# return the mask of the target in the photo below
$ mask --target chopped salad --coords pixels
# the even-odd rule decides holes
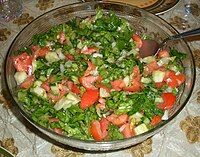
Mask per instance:
[[[102,10],[98,10],[94,16],[83,19],[75,18],[65,23],[55,26],[45,33],[33,35],[32,44],[33,45],[19,49],[18,54],[13,57],[13,64],[16,70],[14,77],[17,84],[17,94],[19,102],[22,102],[25,110],[30,114],[32,119],[39,124],[56,132],[70,137],[86,140],[107,141],[128,138],[141,134],[155,127],[161,122],[168,119],[168,111],[174,106],[180,87],[185,81],[184,69],[180,62],[186,55],[173,48],[166,50],[161,50],[156,56],[140,57],[139,49],[142,45],[142,41],[148,37],[137,35],[125,19],[118,17],[113,11],[105,15]]]

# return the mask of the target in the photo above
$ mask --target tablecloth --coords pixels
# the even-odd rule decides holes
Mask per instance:
[[[2,85],[0,89],[1,93],[0,94],[0,145],[14,154],[18,157],[74,157],[78,156],[93,157],[117,157],[115,156],[123,157],[128,156],[143,157],[141,156],[150,157],[196,157],[200,156],[200,81],[200,40],[200,35],[187,41],[195,57],[196,69],[196,83],[192,95],[185,108],[181,112],[164,130],[143,142],[142,143],[123,150],[111,152],[99,153],[93,153],[85,151],[82,151],[58,144],[51,140],[44,138],[30,129],[31,126],[27,122],[18,112],[10,101],[5,96],[6,91]],[[17,19],[6,22],[0,21],[0,59],[1,67],[8,49],[15,36],[30,22],[38,16],[54,8],[64,5],[79,2],[75,0],[23,0],[23,14]],[[177,29],[180,32],[200,26],[200,0],[192,1],[191,11],[186,20],[184,16],[184,7],[183,0],[180,0],[178,4],[171,10],[159,16],[164,19]]]

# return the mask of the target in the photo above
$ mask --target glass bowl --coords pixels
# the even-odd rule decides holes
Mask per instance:
[[[4,68],[5,72],[4,74],[7,87],[7,89],[11,95],[15,102],[19,107],[21,113],[28,121],[42,132],[47,135],[51,138],[57,141],[67,145],[81,149],[96,151],[100,151],[113,150],[125,148],[136,144],[141,142],[159,132],[173,119],[179,114],[184,107],[188,101],[191,95],[194,86],[195,78],[195,69],[194,60],[191,51],[188,46],[184,40],[180,40],[177,42],[173,42],[173,47],[187,54],[187,58],[181,62],[185,70],[186,80],[185,84],[184,84],[174,107],[169,113],[169,119],[161,123],[156,127],[142,134],[135,136],[131,138],[121,140],[100,142],[92,141],[86,141],[68,137],[63,135],[60,135],[48,129],[43,127],[32,120],[30,115],[26,112],[22,104],[17,100],[16,91],[16,84],[14,78],[15,69],[12,63],[12,56],[16,55],[16,51],[21,47],[26,46],[31,44],[31,38],[34,34],[38,33],[42,33],[48,30],[53,26],[63,23],[71,19],[76,16],[82,18],[96,14],[95,13],[95,8],[101,8],[106,14],[111,10],[115,11],[118,16],[127,19],[130,23],[134,30],[135,29],[137,33],[142,34],[144,33],[153,37],[155,40],[160,41],[168,36],[173,35],[178,33],[173,27],[163,20],[156,16],[150,13],[136,7],[130,5],[111,2],[104,2],[98,1],[92,2],[80,3],[64,6],[61,7],[48,12],[40,16],[28,25],[20,32],[11,45],[7,54]]]

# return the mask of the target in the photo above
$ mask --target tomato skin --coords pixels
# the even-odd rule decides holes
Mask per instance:
[[[33,84],[35,79],[33,75],[29,76],[28,76],[25,81],[20,84],[20,87],[25,89],[29,89]]]
[[[157,115],[153,116],[153,118],[151,120],[151,125],[155,126],[156,125],[162,121],[161,116]]]
[[[13,57],[13,61],[14,67],[15,67],[17,71],[24,71],[29,75],[33,74],[32,73],[32,65],[33,57],[29,55],[25,52],[17,56]]]
[[[124,128],[122,131],[122,135],[123,133],[124,138],[129,138],[135,135],[134,131],[131,129],[130,123],[126,123],[121,127],[125,127]]]
[[[158,55],[159,59],[160,58],[170,57],[169,52],[166,50],[162,50],[160,51],[159,51],[157,55]]]
[[[121,79],[116,80],[111,82],[112,88],[116,90],[116,91],[120,91],[126,86],[123,80]]]
[[[133,33],[132,38],[135,43],[137,48],[141,48],[142,46],[142,40],[140,36],[136,34],[134,34]]]
[[[165,110],[173,108],[173,106],[176,100],[176,96],[172,93],[163,93],[161,96],[163,100],[163,102],[158,104],[157,107],[160,109]]]
[[[96,102],[98,101],[99,97],[99,91],[97,90],[89,89],[88,88],[84,94],[83,94],[81,99],[80,108],[84,110],[85,109],[91,106]]]
[[[119,116],[115,114],[111,114],[111,115],[106,117],[106,119],[112,123],[117,126],[120,126],[124,124],[128,121],[128,115],[126,114],[119,115]]]

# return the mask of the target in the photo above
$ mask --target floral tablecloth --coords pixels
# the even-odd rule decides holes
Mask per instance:
[[[18,157],[70,157],[83,156],[87,157],[92,156],[106,156],[110,157],[121,156],[119,157],[130,156],[140,157],[144,156],[148,157],[152,156],[153,157],[196,157],[200,156],[200,81],[200,41],[193,41],[196,40],[200,40],[200,35],[187,41],[195,57],[197,75],[195,87],[192,95],[186,106],[178,116],[173,120],[171,124],[158,134],[140,144],[124,150],[104,153],[93,153],[85,151],[81,151],[57,144],[56,142],[43,137],[39,134],[35,133],[34,129],[28,129],[32,126],[22,117],[11,103],[10,101],[5,98],[6,91],[3,86],[1,86],[0,101],[0,146],[8,150]],[[23,0],[23,14],[17,19],[7,22],[0,21],[0,61],[2,65],[9,46],[19,31],[23,29],[26,25],[38,16],[54,8],[64,5],[79,2],[75,0]],[[160,16],[160,17],[171,23],[179,32],[200,26],[200,0],[193,1],[191,11],[187,21],[183,16],[183,0],[182,0],[171,10]]]

